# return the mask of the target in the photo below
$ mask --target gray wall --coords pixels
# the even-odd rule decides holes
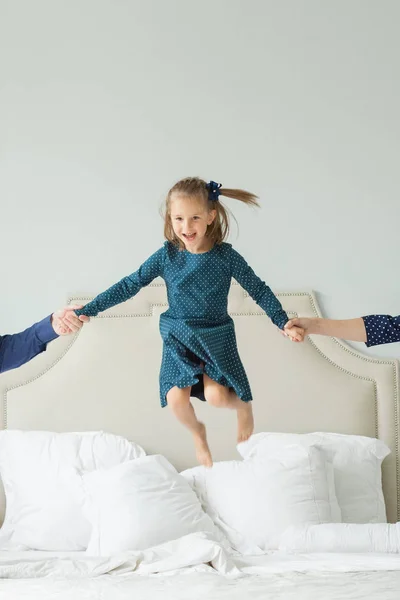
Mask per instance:
[[[0,0],[1,85],[0,140],[1,258],[0,332],[20,330],[63,304],[69,294],[98,292],[132,271],[162,243],[162,222],[157,211],[170,185],[183,176],[198,175],[259,193],[263,210],[257,211],[229,202],[239,223],[239,236],[234,226],[230,240],[274,290],[316,290],[325,316],[343,318],[374,312],[400,314],[399,264],[400,46],[398,31],[400,4],[395,0],[282,0],[147,0]],[[369,351],[375,355],[400,357],[400,344]]]

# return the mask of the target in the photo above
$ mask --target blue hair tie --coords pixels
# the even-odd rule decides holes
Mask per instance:
[[[220,192],[219,190],[222,186],[222,184],[217,183],[213,181],[211,181],[205,185],[208,191],[208,199],[213,202],[217,202],[219,199]]]

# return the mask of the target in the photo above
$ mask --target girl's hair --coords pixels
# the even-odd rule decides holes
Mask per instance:
[[[171,200],[172,194],[178,194],[192,197],[196,197],[204,201],[210,211],[216,209],[216,215],[214,221],[208,226],[206,235],[211,240],[213,244],[220,244],[225,240],[229,233],[230,225],[228,212],[225,206],[221,203],[219,199],[211,199],[207,182],[197,177],[192,178],[186,178],[179,181],[169,190],[165,203],[164,226],[164,235],[167,240],[183,248],[183,244],[174,233],[170,214],[171,210]],[[220,187],[217,194],[218,195],[232,198],[253,206],[259,206],[258,200],[257,196],[245,190]]]

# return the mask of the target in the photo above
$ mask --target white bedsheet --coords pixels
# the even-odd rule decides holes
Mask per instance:
[[[257,557],[229,557],[219,545],[204,534],[194,534],[144,552],[126,554],[109,558],[89,557],[83,553],[0,552],[0,600],[7,600],[104,600],[190,600],[194,599],[221,600],[255,599],[274,600],[279,596],[280,600],[342,600],[364,599],[397,600],[400,596],[400,556],[393,554],[317,554],[289,555],[281,552]]]
[[[8,580],[0,582],[0,600],[249,600],[398,600],[400,587],[400,571],[382,571],[361,573],[305,573],[291,572],[284,575],[272,574],[260,576],[253,575],[242,579],[227,579],[211,572],[191,572],[174,576],[142,577],[129,576],[123,577],[100,577],[95,579],[67,580],[40,579],[30,580]]]

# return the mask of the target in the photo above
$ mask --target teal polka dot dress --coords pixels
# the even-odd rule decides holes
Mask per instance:
[[[237,349],[234,323],[227,310],[228,296],[232,277],[246,290],[279,328],[283,329],[288,318],[279,301],[268,286],[259,279],[241,255],[226,243],[216,245],[208,252],[196,254],[178,248],[170,242],[166,243],[156,252],[135,272],[114,285],[76,312],[77,315],[95,316],[100,312],[131,298],[158,276],[164,278],[167,288],[169,308],[160,317],[160,330],[163,341],[163,353],[160,374],[160,398],[162,408],[167,404],[166,395],[172,387],[192,387],[192,395],[204,398],[200,389],[203,373],[219,383],[233,389],[243,401],[252,401],[252,395],[248,380]]]

